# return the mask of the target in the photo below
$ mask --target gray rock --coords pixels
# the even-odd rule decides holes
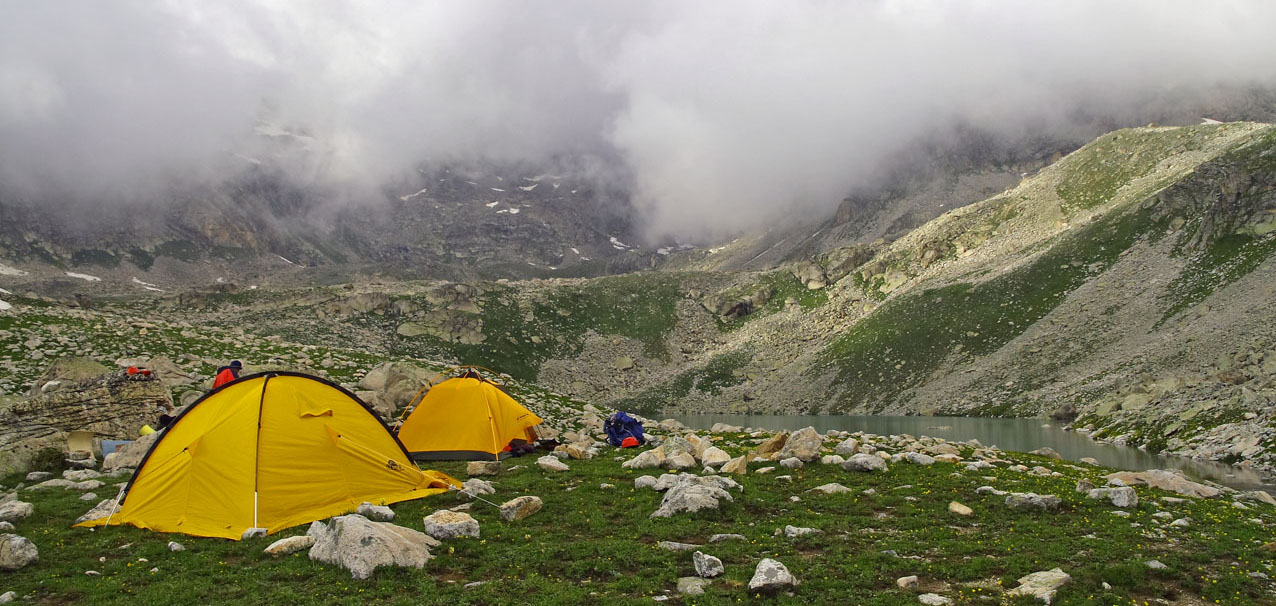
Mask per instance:
[[[901,577],[896,580],[897,587],[907,590],[916,588],[919,584],[919,577],[915,575],[911,575],[909,576]]]
[[[757,566],[748,586],[751,592],[768,592],[777,591],[795,586],[797,581],[785,566],[776,560],[765,557]]]
[[[716,543],[735,540],[746,540],[745,536],[741,534],[729,533],[722,534],[714,534],[709,537],[709,543]]]
[[[0,521],[0,533],[12,532],[15,528],[13,524],[9,522],[5,521]]]
[[[15,500],[10,501],[0,502],[0,521],[14,523],[26,518],[34,512],[34,507],[31,503]]]
[[[167,546],[170,552],[180,552],[185,551],[185,547],[180,543],[174,541],[170,541]]]
[[[990,486],[981,486],[976,489],[976,494],[991,494],[995,496],[1003,496],[1009,494],[1007,491],[999,490],[994,487]]]
[[[720,473],[736,475],[743,475],[747,474],[749,458],[747,455],[733,458],[719,468]]]
[[[25,482],[42,482],[51,478],[52,478],[53,474],[45,471],[33,471],[28,473],[25,477]]]
[[[722,500],[733,501],[733,499],[720,482],[724,480],[735,483],[729,479],[718,476],[708,476],[700,477],[684,474],[674,485],[667,490],[660,506],[650,517],[671,517],[674,513],[687,512],[694,512],[706,509],[718,509]]]
[[[472,477],[479,476],[491,476],[498,475],[501,470],[501,463],[498,461],[472,461],[467,464],[466,471],[467,475]]]
[[[810,489],[810,491],[820,492],[826,494],[835,494],[839,493],[850,492],[850,489],[838,483],[829,483]]]
[[[834,454],[835,455],[826,455],[822,456],[820,460],[821,464],[828,465],[841,465],[845,460],[843,456]]]
[[[702,451],[701,456],[701,462],[705,465],[718,466],[722,465],[731,460],[730,455],[721,449],[715,446],[710,446]]]
[[[38,549],[35,544],[23,537],[12,534],[0,534],[0,570],[18,570],[39,560]]]
[[[702,545],[672,541],[658,541],[657,547],[669,551],[688,551],[695,550],[703,546]]]
[[[656,478],[650,475],[644,475],[635,479],[634,483],[635,489],[654,488],[657,482]]]
[[[693,564],[697,575],[701,577],[710,578],[718,576],[724,573],[725,569],[723,564],[719,558],[704,553],[696,550],[693,554]]]
[[[1007,593],[1012,597],[1021,596],[1028,596],[1043,600],[1046,604],[1050,604],[1058,588],[1071,581],[1071,577],[1059,568],[1055,568],[1050,570],[1035,572],[1018,579],[1020,586]]]
[[[925,606],[946,606],[954,603],[951,599],[935,593],[926,593],[918,596],[918,601]]]
[[[1128,487],[1116,487],[1114,488],[1098,488],[1087,491],[1087,497],[1091,499],[1109,499],[1114,506],[1122,508],[1138,507],[1138,498],[1134,488]]]
[[[128,468],[135,468],[140,464],[143,457],[150,449],[161,433],[156,432],[139,438],[121,446],[113,452],[106,455],[103,459],[102,470],[109,473]]]
[[[710,583],[708,579],[697,577],[680,577],[677,581],[677,590],[679,594],[693,596],[702,595],[705,593],[704,586]]]
[[[1145,562],[1145,565],[1150,569],[1159,570],[1163,570],[1168,568],[1168,566],[1158,560],[1153,559]]]
[[[79,500],[84,501],[92,501],[98,499],[98,494],[91,492],[82,494],[79,498]]]
[[[86,491],[95,490],[104,486],[104,482],[94,479],[76,482],[60,478],[55,478],[37,484],[28,488],[28,490],[44,490],[58,488]]]
[[[10,603],[15,601],[17,598],[16,592],[12,591],[8,591],[0,595],[0,604]]]
[[[89,469],[79,469],[77,470],[67,470],[62,473],[62,478],[75,482],[100,478],[103,474],[95,470]]]
[[[788,457],[780,461],[780,465],[788,469],[797,469],[803,467],[803,462],[800,458],[794,457]]]
[[[332,518],[328,524],[318,520],[310,525],[307,535],[316,539],[308,554],[311,560],[338,565],[349,570],[354,578],[363,579],[369,578],[376,568],[384,566],[398,566],[420,568],[431,558],[428,548],[438,543],[422,532],[383,522],[374,522],[358,515],[347,515]]]
[[[257,538],[265,538],[268,534],[268,529],[263,527],[252,527],[254,528],[249,528],[242,533],[241,540],[245,540]]]
[[[1061,460],[1063,457],[1055,450],[1049,447],[1043,447],[1038,449],[1030,451],[1030,454],[1038,455],[1057,460]]]
[[[916,452],[908,452],[897,455],[901,460],[918,465],[932,465],[936,462],[935,458],[928,455]]]
[[[109,498],[101,501],[87,512],[76,519],[75,523],[79,523],[92,520],[108,517],[116,507],[116,498]]]
[[[857,440],[853,438],[847,438],[835,446],[834,450],[835,454],[845,457],[848,457],[855,454],[859,444]]]
[[[822,436],[812,427],[807,427],[796,431],[789,435],[783,446],[779,451],[776,458],[782,460],[789,458],[797,458],[804,462],[808,462],[817,458],[822,442]]]
[[[693,455],[688,452],[680,452],[669,456],[664,461],[662,466],[676,470],[683,470],[695,468],[697,463]]]
[[[462,488],[457,495],[463,495],[462,498],[471,498],[495,493],[495,489],[492,483],[478,478],[471,478],[462,483]]]
[[[311,548],[315,542],[315,537],[308,535],[298,535],[277,540],[263,550],[264,553],[277,557],[291,554],[306,549]],[[174,542],[169,545],[176,545]]]
[[[871,472],[888,470],[887,464],[883,459],[875,455],[862,453],[858,453],[853,455],[842,464],[843,469],[848,471]]]
[[[570,468],[558,458],[554,456],[542,456],[537,460],[537,464],[542,470],[551,471],[568,471]]]
[[[623,463],[621,467],[625,469],[641,469],[656,468],[661,466],[664,460],[664,454],[663,447],[659,447],[642,452],[633,458]]]
[[[539,511],[543,506],[543,502],[539,497],[533,496],[521,496],[504,503],[500,506],[500,516],[506,521],[519,521]]]
[[[1130,486],[1139,485],[1146,485],[1157,488],[1178,493],[1185,496],[1196,498],[1213,498],[1222,493],[1219,489],[1189,480],[1175,471],[1167,470],[1148,470],[1140,472],[1119,472],[1107,475],[1108,480],[1117,479]]]
[[[369,502],[363,502],[357,509],[355,513],[370,520],[378,522],[391,522],[395,517],[395,512],[387,506],[381,506],[375,505]]]
[[[466,513],[443,510],[435,512],[424,518],[424,529],[426,533],[436,539],[445,540],[466,537],[478,538],[480,534],[479,522]]]
[[[790,525],[786,525],[783,530],[784,536],[788,538],[795,538],[822,533],[823,531],[819,529],[806,527],[797,527]]]
[[[1041,495],[1034,493],[1012,493],[1006,497],[1005,504],[1014,509],[1024,510],[1053,511],[1058,509],[1061,504],[1061,499],[1053,495]]]

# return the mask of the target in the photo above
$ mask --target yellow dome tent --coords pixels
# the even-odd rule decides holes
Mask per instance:
[[[397,436],[415,460],[499,460],[510,441],[517,438],[532,442],[537,438],[533,427],[543,422],[539,417],[525,408],[493,383],[482,379],[471,369],[463,376],[449,379],[430,387],[400,428]]]
[[[327,380],[299,373],[271,372],[243,377],[205,395],[175,418],[146,454],[121,496],[118,508],[106,516],[76,526],[127,524],[156,531],[238,539],[251,528],[263,528],[269,533],[355,510],[362,502],[388,504],[444,492],[460,483],[443,473],[419,470],[404,448],[375,413],[355,396]]]

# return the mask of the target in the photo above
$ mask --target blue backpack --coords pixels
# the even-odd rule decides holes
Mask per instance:
[[[621,446],[625,438],[634,437],[640,445],[645,443],[645,439],[642,424],[634,418],[623,412],[616,412],[607,419],[604,425],[604,430],[611,445],[617,447]]]

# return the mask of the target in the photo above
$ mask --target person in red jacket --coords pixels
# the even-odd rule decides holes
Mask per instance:
[[[216,374],[213,385],[214,389],[218,388],[237,379],[242,369],[242,363],[238,360],[233,360],[229,365],[219,368]]]

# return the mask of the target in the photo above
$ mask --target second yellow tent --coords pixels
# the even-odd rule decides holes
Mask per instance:
[[[525,408],[494,384],[477,378],[467,376],[449,379],[431,387],[401,426],[398,435],[400,441],[415,460],[498,460],[512,439],[535,440],[534,426],[543,420]]]

